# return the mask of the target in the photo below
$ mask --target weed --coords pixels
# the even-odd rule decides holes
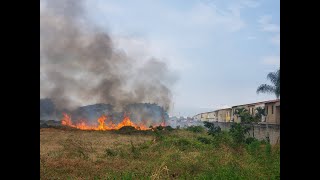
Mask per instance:
[[[205,128],[201,126],[190,126],[186,128],[187,130],[195,133],[201,133],[205,131]]]
[[[221,129],[218,125],[217,127],[213,124],[215,123],[209,122],[204,122],[204,125],[207,129],[208,127],[208,134],[212,136],[214,136],[220,133],[221,131]]]
[[[114,149],[107,148],[105,151],[106,155],[109,156],[117,156],[118,155],[117,151],[113,150]]]
[[[202,143],[207,144],[211,144],[212,142],[212,140],[208,138],[204,137],[199,137],[197,138],[199,142],[200,141]]]

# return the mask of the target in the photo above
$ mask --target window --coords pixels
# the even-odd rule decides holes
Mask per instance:
[[[274,108],[273,104],[271,107],[272,107],[272,113],[273,115]]]

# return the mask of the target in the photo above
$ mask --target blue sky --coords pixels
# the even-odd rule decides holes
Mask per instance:
[[[174,103],[169,115],[193,116],[198,113],[228,106],[266,100],[275,99],[274,95],[256,94],[256,87],[263,83],[269,83],[266,78],[267,73],[276,70],[280,65],[280,0],[274,0],[157,0],[89,0],[87,4],[89,16],[101,26],[113,35],[116,46],[125,50],[128,54],[142,59],[154,56],[167,63],[170,68],[178,74],[179,78],[176,84],[172,87]]]

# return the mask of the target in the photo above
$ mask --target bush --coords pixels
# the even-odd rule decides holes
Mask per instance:
[[[114,150],[107,148],[105,151],[107,156],[116,156],[118,153]]]
[[[221,132],[221,128],[219,126],[215,127],[214,123],[210,122],[204,122],[204,125],[207,129],[208,127],[208,134],[212,136],[219,134]]]
[[[157,126],[156,129],[159,130],[164,130],[164,127],[162,126]]]
[[[265,152],[266,156],[270,156],[271,154],[271,146],[268,142],[268,144],[266,144],[265,148]]]
[[[162,132],[160,132],[156,129],[154,132],[155,139],[156,141],[160,141],[164,139],[164,136],[160,133]]]
[[[173,140],[173,144],[176,146],[182,151],[189,149],[192,144],[188,139],[178,139],[174,141]]]
[[[136,131],[136,129],[134,127],[130,126],[124,126],[120,128],[118,132],[122,133],[123,134],[131,134],[131,133]]]
[[[165,129],[165,130],[169,131],[173,131],[175,129],[170,126],[166,126]]]
[[[248,137],[245,141],[246,144],[250,144],[255,141],[259,141],[255,138],[253,137]]]
[[[260,149],[260,145],[261,145],[259,141],[255,140],[252,142],[250,142],[252,143],[248,145],[248,152],[252,155],[257,155],[258,154]]]
[[[214,137],[212,141],[213,146],[215,147],[219,147],[221,145],[219,144],[231,145],[233,140],[229,133],[222,131],[222,132],[218,134],[215,136]]]
[[[186,128],[187,130],[195,133],[201,133],[205,131],[204,127],[200,126],[190,126]]]
[[[199,142],[200,141],[202,143],[207,144],[211,144],[212,142],[212,140],[208,138],[204,137],[199,137],[197,138]]]
[[[237,123],[233,123],[231,126],[231,128],[229,132],[232,137],[234,142],[238,144],[246,142],[245,141],[245,135],[249,133],[250,128],[247,126]]]
[[[268,142],[264,139],[259,142],[262,144],[268,144]]]
[[[199,142],[197,140],[185,138],[177,138],[171,137],[169,138],[165,138],[165,140],[158,144],[157,148],[164,148],[173,147],[171,146],[177,147],[180,151],[184,151],[189,150],[196,148],[197,149],[203,147],[203,145]]]

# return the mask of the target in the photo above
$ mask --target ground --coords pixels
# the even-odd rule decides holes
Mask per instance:
[[[280,179],[280,149],[279,145],[272,146],[261,143],[257,143],[249,145],[233,145],[227,136],[218,140],[206,134],[206,132],[192,132],[185,130],[137,132],[87,131],[65,129],[47,128],[42,128],[40,131],[40,175],[41,179]]]

